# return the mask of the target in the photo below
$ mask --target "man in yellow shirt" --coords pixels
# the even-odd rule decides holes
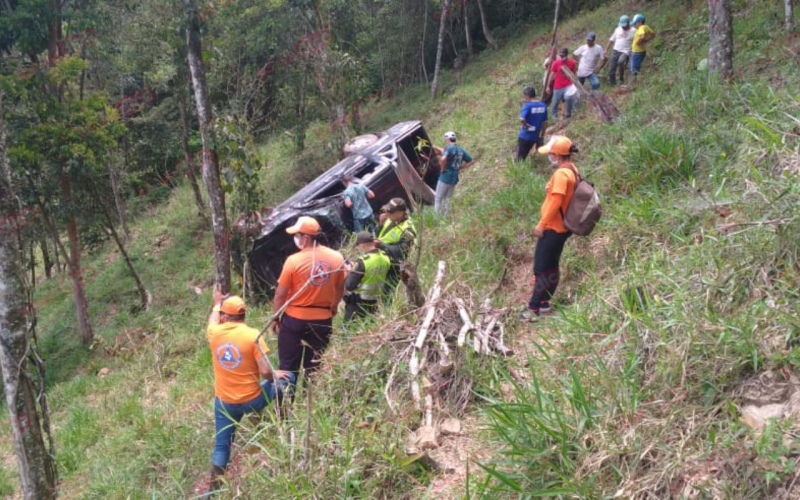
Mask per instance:
[[[235,427],[246,413],[259,412],[267,406],[268,402],[281,397],[295,381],[295,375],[288,371],[274,370],[265,355],[270,351],[264,342],[260,341],[261,351],[255,342],[259,332],[245,324],[246,305],[239,296],[224,297],[219,285],[215,285],[213,292],[214,307],[208,320],[207,337],[211,349],[215,383],[215,396],[214,415],[216,432],[209,486],[209,492],[219,488],[230,458],[230,451],[235,433]],[[264,380],[259,382],[261,376]]]
[[[541,207],[540,220],[533,232],[537,240],[534,259],[534,284],[531,297],[527,306],[521,313],[520,318],[527,321],[534,322],[538,320],[539,315],[552,312],[550,301],[559,283],[559,262],[566,241],[573,234],[564,226],[563,215],[567,210],[574,194],[578,172],[571,160],[571,154],[577,152],[577,149],[566,136],[553,136],[546,145],[538,149],[539,154],[547,154],[554,171],[546,186],[545,199]]]
[[[633,19],[633,23],[636,30],[631,48],[630,70],[632,77],[632,83],[635,83],[636,77],[646,56],[646,48],[648,43],[657,36],[651,28],[645,24],[645,16],[641,14],[636,14]]]

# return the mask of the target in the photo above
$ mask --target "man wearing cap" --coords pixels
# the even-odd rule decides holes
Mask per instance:
[[[439,163],[441,169],[435,193],[434,211],[438,216],[443,206],[445,218],[449,213],[450,207],[450,203],[449,199],[453,196],[455,187],[459,180],[459,172],[468,168],[473,164],[473,159],[465,150],[456,144],[456,133],[449,131],[444,134],[445,148],[433,147],[441,155]]]
[[[372,234],[366,230],[357,234],[355,245],[362,254],[358,259],[354,267],[349,270],[345,283],[345,301],[346,305],[344,321],[348,322],[357,317],[374,313],[383,294],[387,274],[391,265],[390,259],[384,252],[377,248]]]
[[[521,319],[529,321],[536,321],[540,315],[552,312],[550,301],[559,283],[559,262],[565,244],[571,233],[564,225],[563,216],[572,200],[579,173],[571,160],[571,154],[578,150],[566,136],[552,136],[550,142],[537,150],[541,154],[547,154],[551,165],[555,170],[546,186],[545,199],[541,208],[540,220],[533,232],[537,240],[534,258],[534,284],[531,297],[528,304],[520,315]]]
[[[239,296],[224,297],[218,284],[213,291],[213,310],[208,320],[207,337],[211,350],[215,384],[214,418],[216,431],[209,486],[212,491],[218,489],[230,458],[230,451],[234,438],[236,425],[246,413],[259,412],[267,406],[268,402],[281,397],[295,381],[294,373],[282,370],[274,370],[266,357],[269,350],[263,340],[256,341],[259,331],[245,324],[246,305]],[[259,384],[259,376],[264,379]]]
[[[345,206],[350,209],[352,213],[354,230],[356,233],[365,230],[374,231],[375,226],[374,213],[367,199],[372,199],[376,196],[373,191],[363,184],[353,182],[354,178],[350,175],[343,175],[342,182],[345,187],[343,195]]]
[[[386,295],[390,295],[399,282],[400,264],[405,261],[411,248],[416,244],[417,233],[413,222],[408,216],[406,202],[401,198],[394,198],[382,208],[381,225],[378,236],[375,242],[375,246],[385,252],[391,261],[391,265],[386,277],[386,285],[383,290]]]
[[[572,84],[571,80],[561,71],[564,66],[574,73],[576,70],[576,62],[568,57],[569,53],[568,48],[565,47],[559,50],[559,57],[553,62],[548,83],[548,87],[552,84],[553,91],[552,108],[551,113],[554,119],[558,117],[558,110],[561,100],[564,99],[566,92]],[[566,118],[570,118],[572,111],[574,101],[571,99],[566,99]]]
[[[616,85],[616,74],[619,73],[619,78],[620,84],[624,84],[624,76],[627,63],[630,56],[631,48],[635,34],[635,30],[631,29],[628,16],[623,14],[620,18],[618,27],[614,31],[607,44],[604,51],[608,52],[613,42],[613,53],[610,60],[609,81],[612,86]]]
[[[646,49],[648,42],[655,38],[656,34],[650,27],[645,24],[645,16],[641,14],[636,14],[633,19],[633,23],[636,30],[632,44],[631,51],[630,68],[630,72],[634,80],[634,84],[643,62],[646,56]]]
[[[345,270],[343,256],[339,252],[320,244],[317,239],[321,232],[320,224],[313,217],[301,216],[294,225],[285,230],[294,237],[294,242],[299,251],[286,259],[280,276],[273,303],[274,315],[289,301],[282,317],[273,324],[273,330],[278,333],[278,351],[281,369],[297,374],[301,368],[308,374],[317,369],[322,355],[329,342],[332,331],[332,319],[336,314],[344,292]]]
[[[543,139],[545,131],[547,127],[547,106],[542,102],[536,99],[536,93],[534,87],[526,87],[522,90],[525,101],[520,112],[519,119],[522,125],[518,137],[518,143],[515,158],[515,162],[519,162],[526,159],[531,149]]]
[[[577,72],[577,76],[582,86],[588,77],[592,90],[596,90],[601,86],[597,75],[605,64],[605,52],[602,47],[595,43],[596,35],[594,32],[589,32],[586,39],[587,43],[579,47],[573,54],[579,61]]]

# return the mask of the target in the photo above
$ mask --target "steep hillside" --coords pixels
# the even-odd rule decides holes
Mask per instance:
[[[800,111],[796,39],[780,32],[780,2],[734,1],[737,83],[720,85],[697,68],[707,50],[705,2],[677,8],[668,3],[611,4],[560,24],[571,51],[593,30],[604,43],[620,15],[641,9],[657,33],[637,89],[612,96],[624,115],[613,125],[604,125],[584,105],[570,123],[553,124],[582,148],[575,163],[603,194],[604,214],[601,226],[590,237],[569,239],[562,262],[564,281],[557,294],[558,315],[535,324],[519,324],[511,313],[506,333],[515,355],[486,361],[463,351],[458,375],[467,385],[462,435],[445,437],[427,459],[406,453],[407,434],[421,423],[416,411],[390,411],[383,395],[396,350],[381,339],[408,334],[417,320],[401,300],[355,332],[338,326],[325,369],[309,397],[301,390],[287,419],[246,426],[237,436],[229,490],[222,498],[458,498],[556,496],[563,498],[667,498],[673,496],[736,498],[798,498],[798,414],[800,239]],[[195,217],[190,188],[183,186],[136,223],[130,251],[154,296],[154,308],[137,314],[135,290],[118,255],[107,247],[92,263],[98,275],[88,286],[92,317],[105,344],[88,351],[75,340],[73,302],[55,280],[40,287],[39,337],[48,362],[48,383],[64,498],[191,498],[209,465],[213,436],[211,359],[204,335],[212,285],[210,237]],[[463,293],[491,297],[494,307],[521,308],[531,290],[533,231],[550,168],[542,157],[516,166],[510,160],[516,139],[522,85],[541,82],[541,59],[549,26],[540,26],[467,63],[460,86],[452,73],[443,75],[444,96],[431,104],[426,87],[395,92],[394,103],[370,117],[369,127],[377,130],[400,120],[420,118],[437,141],[447,129],[459,132],[459,143],[478,160],[457,187],[451,219],[439,222],[425,211],[420,277],[427,290],[440,257],[448,262],[447,281]],[[264,144],[266,205],[277,203],[299,186],[289,137]],[[0,494],[13,496],[18,487],[10,440],[5,439]],[[321,168],[332,162],[317,139],[309,138],[310,160]],[[135,348],[114,349],[115,341],[131,331],[140,336]],[[261,304],[247,322],[261,327],[271,308]],[[399,365],[397,386],[407,383],[404,364]],[[764,412],[780,417],[761,427]]]

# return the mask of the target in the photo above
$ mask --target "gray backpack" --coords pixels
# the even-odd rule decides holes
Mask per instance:
[[[590,234],[601,217],[601,208],[599,195],[592,184],[584,180],[580,174],[571,166],[562,168],[567,168],[575,174],[576,180],[573,196],[567,209],[566,214],[562,213],[564,225],[568,230],[577,235],[582,236],[586,236]]]

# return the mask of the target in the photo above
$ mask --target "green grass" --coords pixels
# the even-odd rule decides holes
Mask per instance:
[[[562,260],[566,278],[557,293],[560,315],[529,328],[510,321],[507,332],[519,349],[511,360],[481,360],[462,352],[460,379],[471,383],[471,407],[486,430],[477,434],[490,457],[470,466],[470,478],[460,491],[464,497],[526,498],[545,495],[565,498],[668,497],[689,483],[727,498],[767,498],[795,477],[796,430],[790,421],[774,423],[759,435],[740,422],[736,387],[752,375],[800,368],[798,296],[800,190],[798,140],[780,132],[797,127],[797,62],[785,59],[748,64],[782,36],[776,21],[777,3],[761,10],[735,1],[736,64],[748,70],[736,85],[719,85],[693,68],[706,56],[705,7],[680,18],[683,34],[665,33],[652,44],[640,87],[619,101],[624,116],[613,125],[603,125],[583,106],[566,133],[582,148],[575,163],[601,191],[605,210],[601,224],[591,238],[570,238]],[[111,347],[119,334],[146,325],[147,341],[131,352],[103,357],[100,344],[89,350],[78,343],[71,296],[57,293],[56,279],[39,285],[36,297],[51,297],[39,312],[39,332],[48,365],[48,383],[61,480],[86,474],[84,498],[188,498],[209,465],[213,434],[211,361],[204,334],[212,282],[209,235],[195,215],[191,191],[183,185],[164,202],[133,206],[148,212],[136,218],[129,250],[156,302],[148,312],[137,312],[135,285],[110,244],[85,260],[97,270],[97,279],[87,286],[95,334]],[[532,236],[549,171],[542,158],[518,166],[508,161],[515,145],[521,85],[541,81],[540,61],[524,60],[527,44],[550,29],[546,25],[519,36],[498,53],[485,52],[465,66],[462,87],[445,71],[440,99],[430,103],[426,87],[395,92],[394,104],[369,117],[366,130],[379,130],[398,121],[420,118],[437,143],[445,130],[457,130],[460,142],[478,161],[459,184],[450,220],[438,223],[426,209],[420,275],[424,284],[430,284],[440,255],[448,260],[448,278],[478,296],[492,292],[495,306],[520,307],[530,290]],[[301,390],[286,421],[254,427],[247,422],[235,441],[242,458],[234,487],[254,498],[423,498],[436,472],[404,452],[405,435],[419,423],[407,400],[393,413],[382,396],[395,349],[379,340],[404,324],[402,299],[382,316],[349,333],[337,326],[326,369],[315,385],[310,413]],[[306,153],[296,154],[291,138],[283,135],[262,146],[264,205],[277,204],[337,158],[314,137],[306,138]],[[613,26],[620,9],[614,4],[561,24],[576,41],[588,27]],[[648,22],[659,32],[678,11],[666,5],[648,5]],[[721,232],[719,226],[730,222],[719,207],[735,208],[737,221],[793,220],[782,224],[748,225]],[[8,496],[17,486],[14,462],[0,467],[0,492]],[[261,326],[268,316],[268,304],[250,313],[248,323]],[[501,86],[491,74],[505,63],[513,67]],[[400,366],[395,387],[408,386],[406,366]],[[94,374],[100,366],[111,370],[103,379]],[[691,477],[705,470],[706,481]]]

